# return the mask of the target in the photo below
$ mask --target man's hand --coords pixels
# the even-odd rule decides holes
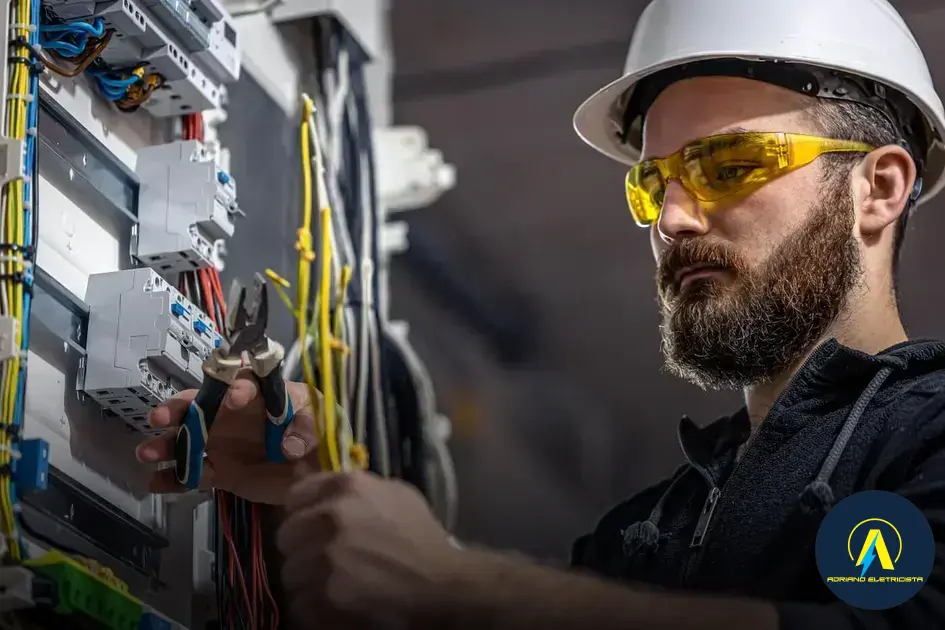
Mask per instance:
[[[295,416],[283,438],[283,450],[288,462],[276,464],[266,461],[264,435],[267,417],[257,382],[251,372],[245,371],[236,381],[229,391],[209,433],[200,489],[220,488],[257,503],[282,504],[292,483],[306,473],[317,470],[315,416],[307,385],[298,383],[285,383],[295,411]],[[176,433],[197,391],[187,389],[153,409],[150,416],[150,424],[156,429],[169,429],[164,434],[142,442],[137,449],[138,460],[147,463],[173,462]],[[150,491],[157,493],[183,492],[184,488],[177,483],[173,469],[163,469],[153,474]]]
[[[325,473],[313,475],[293,487],[286,502],[287,517],[278,535],[278,545],[285,558],[283,569],[283,585],[291,597],[293,618],[304,624],[319,620],[318,628],[348,627],[395,628],[413,626],[435,600],[463,553],[455,548],[419,492],[402,482],[383,479],[368,473]]]
[[[405,484],[362,473],[319,473],[294,485],[286,502],[287,516],[277,538],[284,559],[283,580],[298,627],[329,630],[436,628],[440,630],[514,630],[555,627],[565,630],[625,630],[632,627],[656,630],[728,630],[741,627],[757,630],[777,630],[777,615],[773,606],[763,602],[686,594],[650,593],[580,574],[540,566],[523,559],[481,550],[460,550],[454,547],[419,493]]]

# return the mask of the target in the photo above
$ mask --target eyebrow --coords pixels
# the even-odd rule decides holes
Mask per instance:
[[[745,133],[752,133],[752,130],[742,126],[734,126],[714,134],[711,136],[720,135],[734,134]],[[683,145],[679,150],[683,148],[696,141],[696,139],[693,139]],[[641,161],[646,161],[654,158],[649,157],[647,158],[642,158]],[[710,135],[705,137],[711,137]]]

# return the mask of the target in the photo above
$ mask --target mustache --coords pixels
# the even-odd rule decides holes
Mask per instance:
[[[699,266],[710,266],[738,270],[742,265],[736,254],[723,245],[702,240],[684,239],[663,252],[659,260],[657,276],[658,287],[661,292],[667,292],[675,287],[677,274],[688,267]]]

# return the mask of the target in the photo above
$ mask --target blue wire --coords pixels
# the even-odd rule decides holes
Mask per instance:
[[[88,73],[92,76],[103,95],[110,100],[115,101],[122,100],[126,95],[129,87],[139,82],[141,79],[135,75],[131,75],[127,77],[117,78],[109,75],[109,71],[93,70],[89,70]]]
[[[49,49],[54,51],[65,57],[70,58],[75,57],[83,53],[87,46],[87,37],[76,38],[76,43],[59,40],[48,40],[44,38],[40,40],[40,45],[45,49]]]
[[[74,58],[84,53],[87,49],[89,37],[101,38],[105,31],[105,26],[102,18],[96,18],[93,23],[77,21],[64,24],[42,25],[39,29],[39,43],[43,48],[47,48],[66,58]],[[119,78],[115,77],[110,70],[97,70],[89,69],[85,72],[92,77],[100,93],[109,100],[115,102],[125,98],[129,87],[142,80],[138,77],[133,75]]]
[[[104,20],[101,18],[98,18],[92,23],[77,21],[61,24],[48,24],[40,26],[39,31],[46,32],[52,33],[56,32],[79,33],[84,33],[98,39],[104,35]]]
[[[43,25],[39,27],[40,36],[38,41],[41,46],[54,51],[67,58],[78,56],[86,50],[88,43],[89,37],[99,38],[103,36],[105,31],[103,18],[96,18],[93,24],[78,21],[65,24]]]

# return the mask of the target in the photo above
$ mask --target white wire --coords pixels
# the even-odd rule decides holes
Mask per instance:
[[[383,395],[381,374],[380,339],[379,329],[375,318],[370,316],[369,339],[371,354],[372,387],[374,412],[372,416],[374,423],[374,432],[377,443],[378,467],[380,474],[386,477],[390,475],[389,442],[387,432],[384,393]]]
[[[437,488],[443,492],[442,520],[449,531],[455,526],[458,503],[458,491],[455,470],[447,442],[449,437],[445,428],[450,421],[438,413],[434,386],[425,366],[406,336],[389,333],[388,337],[400,352],[404,359],[415,385],[419,402],[420,418],[424,441],[431,449],[436,458],[436,464],[440,477]]]
[[[229,11],[231,17],[239,17],[263,13],[267,13],[275,8],[285,0],[265,0],[260,5],[242,8],[233,9]]]
[[[347,98],[348,93],[347,80],[341,81],[338,93],[331,92],[329,99],[333,105],[326,107],[320,96],[316,97],[316,107],[314,124],[318,129],[320,138],[326,139],[328,158],[326,164],[329,195],[332,200],[333,220],[332,242],[336,253],[332,261],[334,273],[339,276],[342,265],[355,266],[355,253],[347,220],[347,214],[340,188],[341,183],[338,175],[343,137],[342,128],[344,109],[339,110],[335,104],[341,98]],[[345,331],[353,330],[356,324],[353,314],[345,307],[342,313]],[[340,67],[346,77],[348,70],[348,59],[347,52],[342,52],[340,60]],[[343,339],[353,355],[356,350],[353,337],[343,333]],[[354,379],[356,366],[349,362],[348,367],[348,381]],[[323,78],[323,84],[330,87],[335,83],[329,75]]]

